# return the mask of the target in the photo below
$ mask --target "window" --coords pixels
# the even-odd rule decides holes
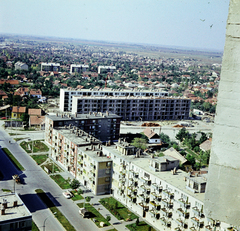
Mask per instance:
[[[110,169],[107,169],[106,172],[106,174],[110,174]]]
[[[111,165],[111,162],[107,162],[106,165],[108,167],[112,166]]]
[[[110,180],[110,177],[106,177],[105,180],[107,182],[111,181]]]

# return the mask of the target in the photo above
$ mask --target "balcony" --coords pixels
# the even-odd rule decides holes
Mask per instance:
[[[208,231],[213,231],[214,230],[213,227],[209,226],[211,225],[206,225],[208,226],[205,226],[205,230]]]
[[[142,178],[140,178],[141,179],[139,180],[145,184],[150,186],[151,184],[151,180]]]
[[[162,217],[159,219],[162,224],[163,225],[169,227],[171,226],[171,222],[169,222],[163,217]]]
[[[142,203],[138,203],[138,207],[142,208],[143,210],[148,211],[149,210],[149,206],[145,205],[141,202]]]
[[[173,207],[173,203],[172,202],[167,200],[168,199],[162,199],[162,201],[163,205],[169,208],[172,208]]]
[[[200,208],[194,207],[193,206],[192,210],[195,216],[199,217],[203,217],[205,215],[198,209]]]
[[[150,205],[151,203],[152,207],[153,205],[156,210],[160,210],[161,206],[162,205],[158,204],[154,201],[150,201]]]
[[[186,208],[190,208],[190,203],[186,202],[183,198],[180,198],[178,201],[178,202],[182,207]]]
[[[189,213],[188,212],[184,212],[182,208],[178,208],[176,212],[180,215],[186,219],[190,218],[189,217]]]
[[[163,195],[164,195],[170,198],[171,199],[175,198],[174,197],[174,193],[172,193],[166,189],[162,191]]]
[[[172,212],[167,211],[167,209],[166,208],[162,208],[161,207],[160,212],[163,216],[171,218],[170,217],[172,216]]]
[[[192,217],[191,220],[194,225],[198,227],[202,227],[204,224],[205,223],[201,222],[200,221],[198,218],[194,217]]]
[[[180,219],[177,219],[175,220],[178,225],[185,228],[187,227],[187,224],[185,223],[183,223],[185,222]]]
[[[154,192],[152,192],[151,195],[153,196],[154,200],[156,200],[160,202],[162,198],[162,197]]]
[[[154,209],[152,209],[148,211],[150,212],[148,213],[151,213],[152,217],[156,217],[154,218],[159,219],[160,215],[159,212]]]
[[[214,227],[219,227],[221,222],[219,220],[215,220],[211,218],[208,218],[207,216],[207,221]]]

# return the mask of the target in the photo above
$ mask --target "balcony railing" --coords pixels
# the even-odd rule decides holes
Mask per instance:
[[[150,210],[149,209],[149,206],[145,205],[141,202],[137,204],[139,205],[138,206],[145,210],[146,211]]]
[[[161,223],[165,226],[170,227],[171,226],[171,222],[169,222],[163,217],[162,217],[159,219]]]
[[[189,218],[189,213],[188,212],[184,212],[182,208],[178,208],[176,212],[180,215],[184,217],[185,219]]]
[[[201,221],[197,218],[195,217],[192,217],[191,220],[194,225],[198,227],[202,227],[204,223],[203,222],[199,222]]]
[[[166,189],[162,191],[163,194],[171,199],[173,199],[174,195],[174,193],[172,193]]]
[[[162,201],[163,205],[169,208],[172,208],[173,207],[173,203],[172,202],[167,200],[168,199],[162,199]]]
[[[202,217],[203,215],[203,214],[200,210],[199,208],[195,207],[193,207],[192,210],[194,214],[195,215],[199,217]]]
[[[172,212],[167,211],[167,209],[165,208],[161,208],[160,211],[161,214],[166,217],[171,217],[172,216]]]
[[[183,198],[180,198],[178,201],[178,202],[182,207],[186,208],[190,208],[190,203],[186,202]]]

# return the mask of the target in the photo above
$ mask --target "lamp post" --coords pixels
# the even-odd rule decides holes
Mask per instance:
[[[49,217],[48,217],[44,220],[43,225],[43,231],[45,231],[45,226],[46,222]],[[54,212],[53,215],[54,215],[58,212]]]

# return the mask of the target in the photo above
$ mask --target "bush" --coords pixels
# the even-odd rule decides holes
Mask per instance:
[[[80,182],[78,180],[74,179],[73,179],[70,185],[70,186],[72,189],[76,189],[80,186]]]

